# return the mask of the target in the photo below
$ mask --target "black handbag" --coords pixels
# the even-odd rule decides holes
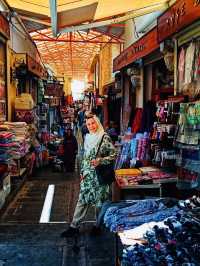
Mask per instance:
[[[115,180],[114,163],[112,162],[108,164],[99,164],[99,165],[95,167],[96,172],[99,184],[102,185],[108,185],[113,184],[111,183]],[[97,157],[99,151],[105,135],[104,134],[100,143],[97,151],[96,156]]]

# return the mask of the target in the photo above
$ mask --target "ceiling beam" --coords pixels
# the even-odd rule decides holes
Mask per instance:
[[[70,57],[71,65],[72,77],[73,75],[73,57],[72,52],[73,54],[72,43],[72,33],[70,33]]]
[[[19,15],[21,19],[28,21],[33,22],[44,25],[50,27],[51,25],[51,23],[49,22],[44,21],[44,20],[33,18],[23,15]]]
[[[71,43],[69,42],[76,43],[93,43],[98,44],[107,43],[109,43],[108,42],[108,41],[88,40],[83,40],[71,39],[73,40],[67,39],[59,39],[43,38],[33,38],[35,37],[31,38],[35,41],[41,42],[45,41],[43,42],[62,42]],[[120,42],[114,41],[111,42],[109,42],[110,43],[116,44]]]
[[[50,8],[51,20],[52,32],[54,37],[56,37],[58,32],[57,31],[57,0],[49,0]]]
[[[117,18],[101,21],[78,25],[59,29],[59,33],[63,33],[72,32],[89,29],[96,28],[109,25],[112,24],[114,24],[122,22],[147,14],[154,12],[154,11],[165,10],[168,8],[168,4],[164,3],[160,3],[162,4],[155,4],[139,9],[133,11],[123,16]]]

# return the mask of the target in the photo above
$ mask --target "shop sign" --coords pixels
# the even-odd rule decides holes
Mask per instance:
[[[117,71],[135,61],[147,55],[159,47],[159,45],[157,41],[157,29],[155,28],[149,32],[136,42],[123,51],[119,56],[114,59],[113,64],[113,72]]]
[[[10,30],[9,23],[6,19],[1,13],[0,16],[0,33],[3,34],[8,40],[10,37]]]
[[[45,90],[45,95],[51,96],[55,96],[56,94],[55,83],[47,83]]]
[[[190,25],[190,24],[199,19],[200,19],[200,0],[179,0],[170,8],[163,14],[158,18],[157,28],[158,32],[158,41],[161,42],[168,37],[173,34],[177,32],[186,26]]]
[[[27,61],[26,54],[24,53],[16,53],[15,56],[15,63],[14,61],[15,67],[18,67],[20,64],[25,63],[26,65]]]
[[[50,82],[52,83],[47,83],[45,90],[45,95],[51,96],[55,96],[60,97],[63,95],[63,84],[58,83],[54,82]]]
[[[39,64],[41,63],[36,62],[34,59],[27,55],[27,60],[28,70],[34,74],[40,77],[43,77],[45,75],[45,71],[43,67]]]

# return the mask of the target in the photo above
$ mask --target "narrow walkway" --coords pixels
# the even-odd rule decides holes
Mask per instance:
[[[98,237],[90,236],[89,231],[91,227],[91,223],[86,222],[89,220],[94,220],[94,213],[92,208],[82,226],[80,235],[77,240],[71,239],[60,239],[60,233],[67,228],[72,217],[76,203],[79,191],[79,177],[77,173],[71,174],[55,173],[49,168],[41,170],[36,175],[26,182],[6,211],[0,219],[0,265],[7,266],[103,266],[114,266],[114,239],[112,234],[105,232]],[[55,192],[50,217],[50,223],[46,224],[39,224],[39,221],[49,183],[55,185]]]
[[[92,237],[87,233],[81,233],[76,244],[74,239],[67,240],[59,238],[59,236],[66,226],[62,224],[51,224],[29,225],[24,225],[0,225],[0,265],[7,266],[114,266],[114,240],[112,235],[108,233],[104,233],[103,235],[96,237]]]

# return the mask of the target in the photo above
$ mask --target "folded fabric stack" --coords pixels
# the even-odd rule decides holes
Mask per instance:
[[[161,181],[169,179],[176,178],[176,174],[172,173],[165,172],[161,170],[157,171],[153,171],[148,173],[148,176],[152,179],[153,183],[159,183]]]
[[[24,122],[5,122],[1,127],[0,125],[0,130],[4,128],[4,129],[7,128],[7,134],[12,134],[13,142],[9,143],[10,150],[10,154],[13,160],[14,159],[18,159],[22,157],[29,151],[30,145],[30,141],[29,137],[27,124]]]
[[[30,146],[30,141],[29,137],[28,128],[27,124],[24,122],[5,122],[5,125],[9,127],[9,129],[13,134],[15,136],[15,140],[18,144],[18,146],[16,148],[14,153],[13,154],[13,159],[17,159],[22,157],[27,153],[28,153]]]
[[[149,136],[147,132],[143,133],[137,133],[136,135],[131,141],[130,153],[131,157],[131,165],[134,166],[139,159],[139,161],[148,160],[149,155],[148,154],[149,140]]]
[[[120,187],[131,185],[136,185],[139,178],[141,178],[141,171],[135,168],[134,169],[128,168],[130,169],[119,169],[115,170],[116,181]]]
[[[14,139],[14,135],[10,132],[4,131],[0,131],[0,163],[3,164],[7,164],[12,157],[12,151],[15,147],[16,143]]]
[[[16,121],[23,122],[27,122],[25,123],[30,124],[34,122],[35,118],[35,111],[33,110],[15,110],[15,117]]]
[[[166,181],[169,181],[169,179],[176,179],[176,174],[163,171],[162,170],[155,167],[142,167],[138,169],[134,168],[132,169],[121,169],[115,170],[116,181],[120,187],[135,185],[146,184],[158,183]]]

